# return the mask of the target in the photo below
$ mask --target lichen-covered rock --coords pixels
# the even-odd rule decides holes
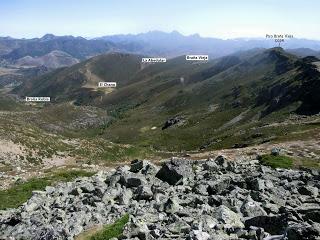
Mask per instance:
[[[191,162],[189,160],[177,159],[173,159],[169,162],[164,163],[161,169],[157,172],[156,177],[163,181],[167,182],[171,185],[183,184],[183,180],[187,181],[187,180],[192,178],[194,175],[192,168]]]
[[[68,183],[60,183],[53,187],[48,187],[43,191],[34,191],[31,198],[19,208],[0,211],[0,239],[72,239],[80,233],[97,225],[110,224],[125,214],[129,214],[130,218],[120,239],[201,239],[205,240],[214,239],[254,239],[273,240],[298,239],[319,239],[320,224],[320,198],[318,193],[320,184],[318,172],[279,169],[275,170],[261,165],[256,161],[239,160],[231,162],[220,156],[216,159],[196,161],[175,158],[163,164],[161,168],[147,161],[134,160],[130,166],[122,166],[108,172],[101,172],[89,178],[81,178]]]
[[[215,214],[215,218],[223,223],[225,228],[229,229],[230,228],[238,229],[239,228],[244,228],[244,225],[241,219],[240,215],[234,212],[227,207],[222,205],[217,209]]]

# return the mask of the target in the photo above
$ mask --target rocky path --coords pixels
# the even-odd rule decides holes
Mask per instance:
[[[19,208],[0,212],[0,239],[62,239],[72,239],[83,231],[99,225],[111,223],[125,214],[129,214],[130,218],[120,239],[227,239],[319,239],[320,233],[320,199],[319,194],[320,176],[318,171],[301,171],[278,169],[274,170],[259,164],[258,161],[245,159],[236,161],[227,161],[224,157],[220,156],[215,159],[202,160],[196,161],[175,158],[165,163],[160,167],[146,161],[135,161],[128,165],[106,172],[101,172],[90,178],[81,178],[69,183],[62,183],[54,187],[48,187],[43,191],[35,191],[31,199]]]
[[[190,157],[196,159],[200,159],[206,157],[212,157],[220,155],[223,155],[231,159],[237,160],[243,156],[250,156],[254,159],[258,155],[265,154],[270,152],[272,148],[277,148],[282,150],[284,154],[294,157],[312,158],[316,161],[320,161],[320,137],[318,136],[311,140],[298,141],[300,140],[277,143],[267,143],[259,145],[251,146],[243,148],[235,148],[209,151],[198,153],[189,153]]]

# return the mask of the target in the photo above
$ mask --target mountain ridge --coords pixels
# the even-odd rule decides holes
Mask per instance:
[[[123,34],[106,36],[87,39],[80,36],[76,37],[70,35],[62,36],[56,36],[52,34],[47,34],[39,38],[23,39],[18,39],[3,37],[0,38],[0,57],[9,60],[14,60],[29,55],[33,57],[47,54],[51,51],[56,50],[64,51],[73,57],[82,60],[96,55],[114,51],[126,52],[130,53],[171,58],[186,54],[207,54],[211,57],[216,58],[234,53],[243,49],[243,51],[255,48],[267,48],[274,47],[276,44],[271,40],[252,38],[245,39],[241,38],[224,40],[218,38],[202,37],[198,34],[194,34],[186,36],[176,31],[168,33],[160,31],[149,31],[151,32],[136,34]],[[309,48],[319,52],[320,48],[320,41],[304,39],[291,39],[284,42],[283,46],[288,49],[305,48]],[[302,54],[299,50],[297,54]]]
[[[26,66],[30,67],[35,66],[35,67],[44,66],[51,69],[54,69],[73,65],[79,62],[79,60],[73,57],[67,53],[62,51],[56,50],[54,50],[49,53],[39,57],[35,57],[27,56],[20,58],[15,61],[15,65],[22,66]]]
[[[271,123],[275,122],[274,116],[279,115],[277,119],[283,121],[291,114],[305,114],[310,115],[317,114],[320,110],[317,105],[318,99],[315,93],[320,90],[319,81],[320,76],[317,69],[308,58],[299,58],[287,52],[281,48],[273,48],[264,51],[258,50],[254,53],[227,56],[204,63],[198,63],[186,61],[184,56],[171,59],[164,63],[151,64],[145,67],[141,66],[141,56],[130,54],[108,54],[96,57],[68,68],[61,69],[47,75],[33,79],[13,90],[21,96],[30,95],[50,96],[53,102],[60,102],[71,101],[78,105],[91,105],[107,110],[113,119],[103,133],[112,141],[123,143],[145,142],[158,149],[172,148],[181,148],[190,150],[204,146],[218,147],[221,143],[215,141],[229,133],[221,128],[227,121],[232,123],[231,129],[237,128],[252,132],[258,120],[262,123]],[[98,75],[99,79],[105,80],[120,81],[117,88],[107,92],[85,87],[88,80],[83,71],[78,70],[88,68],[88,63],[92,64],[88,69]],[[260,138],[245,140],[246,134],[233,139],[235,145],[239,141],[265,141],[270,132]],[[168,119],[180,124],[161,130]],[[119,77],[109,78],[120,70],[125,73]],[[120,56],[124,56],[125,62],[115,64]],[[198,136],[197,140],[191,141],[186,140],[191,136]],[[233,147],[231,143],[226,143],[228,147]],[[131,71],[127,66],[134,66]],[[94,65],[99,69],[94,71]],[[153,126],[156,130],[150,131]],[[155,134],[159,139],[154,138]]]

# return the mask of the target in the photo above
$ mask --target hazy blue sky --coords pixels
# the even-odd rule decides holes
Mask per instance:
[[[136,33],[154,30],[170,31],[177,30],[184,34],[198,33],[203,36],[226,38],[245,37],[264,37],[266,33],[287,33],[299,37],[315,39],[320,39],[320,0],[186,0],[58,0],[0,0],[0,36],[27,37],[38,37],[48,33],[59,35],[70,35],[90,37],[122,33]]]

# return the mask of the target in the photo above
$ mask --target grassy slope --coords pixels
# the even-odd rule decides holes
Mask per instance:
[[[126,161],[135,158],[146,158],[152,156],[155,150],[174,151],[197,150],[202,147],[209,149],[229,148],[237,144],[246,144],[250,145],[267,141],[282,141],[313,138],[320,127],[319,123],[307,124],[303,123],[279,124],[274,123],[286,121],[289,115],[299,107],[299,102],[293,102],[262,117],[261,112],[270,106],[266,103],[257,104],[256,99],[261,89],[283,83],[296,84],[290,79],[296,79],[298,70],[294,63],[296,58],[280,52],[270,56],[268,51],[233,64],[228,63],[237,59],[225,59],[221,62],[217,61],[201,64],[186,63],[182,58],[176,58],[163,65],[156,64],[140,71],[130,79],[128,72],[112,79],[124,77],[123,86],[103,98],[97,106],[104,109],[77,107],[68,103],[43,107],[29,107],[1,98],[5,106],[1,111],[8,112],[0,116],[0,135],[10,138],[36,152],[42,157],[48,157],[63,151],[71,155],[84,158],[90,163],[98,161],[117,162]],[[35,179],[6,191],[0,192],[0,199],[4,207],[16,206],[29,197],[32,190],[41,189],[53,183],[57,179],[61,180],[70,178],[57,175],[49,178]],[[87,113],[96,114],[96,118],[113,117],[113,122],[107,121],[92,127],[85,127],[79,130],[71,127],[74,121],[84,118]],[[181,126],[160,130],[165,120],[176,115],[183,116],[187,121]],[[91,70],[102,78],[112,70],[103,68],[111,61],[102,57]],[[293,162],[293,166],[318,167],[308,159],[300,159]],[[48,123],[61,128],[57,133],[47,128]],[[66,143],[67,139],[80,141],[75,147]],[[266,164],[274,164],[274,159],[266,159]],[[132,70],[136,68],[134,61],[130,60]],[[16,110],[34,110],[26,112],[9,112]],[[73,67],[60,71],[73,72]],[[213,112],[210,106],[218,106]],[[18,201],[11,201],[13,197]],[[184,77],[184,82],[179,81]]]
[[[92,236],[86,239],[89,240],[108,240],[112,238],[116,238],[120,236],[121,236],[122,233],[125,225],[129,220],[129,216],[130,215],[126,214],[115,222],[115,223],[105,226],[102,230],[96,233]]]
[[[30,162],[37,164],[41,162],[44,157],[50,158],[56,156],[69,156],[74,157],[85,163],[94,163],[98,161],[108,164],[118,161],[127,161],[135,158],[151,156],[151,149],[136,146],[111,143],[108,139],[103,138],[102,135],[106,126],[106,122],[109,118],[105,110],[98,108],[86,106],[77,106],[67,103],[47,106],[27,106],[19,104],[20,111],[3,111],[0,115],[0,139],[10,140],[17,144],[22,145],[26,150],[19,158],[26,159]]]
[[[287,53],[280,49],[272,49],[265,51],[260,50],[249,54],[242,53],[235,56],[227,57],[205,63],[198,63],[186,62],[183,57],[179,57],[162,64],[154,64],[139,71],[137,67],[141,57],[127,54],[98,56],[86,62],[61,71],[67,72],[55,75],[46,85],[45,89],[54,89],[55,81],[65,83],[69,73],[74,73],[80,68],[89,63],[91,71],[101,78],[112,80],[121,79],[122,83],[117,90],[101,97],[76,93],[82,99],[78,103],[92,103],[99,107],[106,109],[111,120],[99,127],[81,131],[81,135],[70,130],[64,133],[66,137],[85,137],[92,141],[93,137],[98,136],[98,140],[94,139],[98,143],[103,139],[120,144],[131,144],[146,153],[151,149],[169,151],[197,150],[201,148],[214,149],[229,147],[239,144],[254,144],[269,141],[279,140],[296,136],[295,130],[307,130],[318,129],[319,125],[299,125],[278,126],[272,125],[265,127],[271,123],[285,121],[288,116],[300,106],[297,99],[290,99],[286,102],[281,100],[282,105],[276,106],[272,111],[272,105],[269,100],[277,97],[273,92],[269,93],[267,89],[276,89],[284,86],[290,89],[295,89],[296,81],[300,82],[297,76],[302,70],[296,65],[298,58]],[[187,121],[182,126],[169,128],[162,132],[161,128],[167,119],[177,115],[182,116]],[[111,154],[110,158],[124,157],[126,149],[123,154]],[[44,122],[56,122],[50,117],[46,117]],[[64,98],[73,97],[72,91],[70,94],[64,93]],[[83,153],[96,157],[85,149]],[[37,82],[33,89],[37,89],[38,81],[32,80]],[[214,111],[210,110],[212,106],[216,106]],[[128,67],[123,71],[124,65]],[[280,91],[287,91],[285,88]],[[291,95],[295,96],[294,91]]]
[[[31,179],[24,183],[17,184],[11,188],[6,190],[0,190],[0,210],[8,208],[15,208],[19,206],[26,201],[32,196],[32,191],[37,190],[44,190],[46,186],[54,184],[58,182],[65,181],[65,182],[70,181],[78,177],[91,176],[94,174],[92,173],[80,170],[74,170],[70,171],[61,171],[55,172],[49,175],[42,178],[37,178]]]
[[[94,99],[103,95],[103,91],[97,91],[92,88],[86,88],[85,85],[94,86],[98,85],[94,78],[87,74],[88,71],[94,74],[103,81],[113,81],[117,82],[119,86],[124,85],[134,74],[140,70],[141,56],[118,53],[112,53],[94,57],[88,60],[67,68],[62,68],[41,76],[26,81],[21,85],[14,89],[13,92],[18,94],[21,96],[50,96],[54,102],[59,102],[69,100],[77,100],[80,104],[84,102],[88,103]]]
[[[257,131],[262,131],[260,139],[250,139],[247,135],[255,135],[256,129],[271,122],[285,120],[290,113],[299,106],[294,103],[285,106],[279,111],[261,118],[261,112],[266,107],[265,103],[256,106],[256,97],[262,87],[272,85],[289,80],[296,74],[295,62],[297,58],[281,51],[276,49],[264,52],[240,63],[227,68],[207,78],[203,78],[201,73],[214,69],[218,62],[199,65],[194,64],[190,66],[181,63],[171,69],[170,60],[167,67],[162,64],[156,72],[156,66],[144,70],[148,72],[140,75],[148,76],[142,80],[123,88],[118,91],[106,96],[104,104],[112,109],[116,109],[118,103],[119,109],[126,109],[120,119],[107,128],[105,135],[113,141],[121,143],[136,143],[164,150],[194,150],[204,145],[209,145],[214,148],[230,147],[237,143],[245,142],[251,144],[266,140],[274,136],[283,135],[286,131],[290,131],[295,128],[306,128],[310,126],[293,126],[283,127],[283,130],[271,127]],[[184,116],[187,120],[185,125],[161,131],[161,127],[166,119],[176,115]],[[242,119],[227,127],[222,127],[225,123],[242,114]],[[207,109],[211,105],[219,105],[218,109],[212,112]],[[184,76],[185,83],[181,85],[180,76]],[[174,60],[173,65],[182,60],[178,58]],[[189,72],[184,72],[185,68],[193,69]],[[235,101],[239,103],[237,107],[232,106]],[[235,132],[244,133],[235,136]],[[157,130],[150,130],[155,126]]]
[[[109,224],[102,227],[102,229],[98,227],[99,228],[93,228],[87,231],[86,231],[75,237],[75,240],[107,240],[121,236],[123,229],[125,225],[129,220],[129,215],[127,214],[117,220],[112,224]]]
[[[285,156],[264,155],[263,155],[260,158],[260,162],[265,165],[269,166],[273,168],[292,168],[294,160],[292,158]]]
[[[21,104],[20,104],[6,96],[4,96],[0,94],[0,111],[20,111],[29,110],[30,108]]]
[[[320,164],[319,162],[309,158],[300,158],[302,157],[297,158],[293,158],[288,156],[282,155],[275,156],[270,154],[266,154],[259,157],[259,160],[261,164],[269,166],[273,168],[293,168],[297,169],[301,168],[316,169],[320,169]]]

